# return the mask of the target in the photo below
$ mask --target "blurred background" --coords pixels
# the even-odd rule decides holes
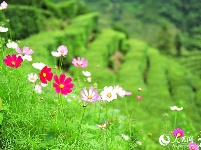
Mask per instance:
[[[43,60],[43,62],[53,66],[56,62],[52,60],[51,52],[62,44],[67,46],[69,50],[68,56],[65,60],[63,69],[70,74],[75,74],[75,68],[71,64],[72,59],[79,56],[84,57],[89,60],[89,65],[86,69],[94,73],[94,79],[99,88],[109,85],[113,85],[118,84],[134,94],[130,97],[126,97],[128,104],[128,112],[133,112],[133,123],[136,129],[134,133],[146,141],[148,149],[158,147],[158,136],[174,129],[173,125],[175,112],[170,110],[170,106],[185,107],[182,111],[178,113],[178,122],[177,127],[183,128],[191,135],[195,136],[199,133],[201,120],[200,100],[201,92],[201,82],[200,78],[201,72],[201,0],[93,0],[7,0],[8,6],[4,13],[1,13],[1,18],[10,19],[6,22],[0,22],[1,24],[10,26],[12,30],[10,34],[13,41],[19,40],[21,47],[25,45],[35,50],[33,60],[36,62]],[[114,107],[121,110],[121,112],[126,114],[126,110],[122,106],[123,102],[114,102]],[[140,102],[135,99],[139,94],[144,99]],[[142,91],[137,91],[138,88],[142,88]]]

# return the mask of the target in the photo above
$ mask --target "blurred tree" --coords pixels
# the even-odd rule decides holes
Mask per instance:
[[[179,33],[177,33],[175,37],[175,47],[177,52],[177,56],[180,56],[181,54],[181,45],[182,47],[181,37]]]
[[[158,41],[157,48],[164,54],[170,54],[170,49],[171,45],[170,47],[171,41],[171,35],[168,28],[166,24],[163,24],[161,27],[161,31],[159,33],[158,37]]]

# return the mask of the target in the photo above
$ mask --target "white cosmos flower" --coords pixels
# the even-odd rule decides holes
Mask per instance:
[[[35,91],[40,94],[41,92],[42,94],[42,86],[38,84],[34,87],[34,89]]]
[[[115,99],[117,99],[117,95],[116,90],[114,90],[112,86],[106,87],[108,86],[105,86],[103,91],[100,93],[102,101],[103,100],[104,101],[108,101],[109,102]]]
[[[37,69],[42,70],[46,65],[45,64],[40,62],[41,63],[33,63],[32,66]]]
[[[52,56],[56,57],[60,57],[61,55],[61,53],[59,52],[55,52],[53,51],[51,52]]]
[[[176,106],[171,106],[170,109],[174,111],[174,110],[179,111],[183,110],[183,107],[180,107],[180,108]]]
[[[142,145],[142,142],[140,141],[135,142],[139,145]]]
[[[122,138],[126,140],[129,140],[129,136],[124,134],[121,134]]]
[[[87,79],[88,82],[91,82],[92,80],[91,76],[90,78],[89,76]]]
[[[29,75],[28,73],[28,79],[29,81],[34,83],[35,82],[36,82],[38,78],[37,74],[30,73]]]
[[[30,55],[23,55],[19,54],[16,56],[21,56],[23,60],[33,61],[32,60],[32,56]]]
[[[5,45],[9,48],[16,49],[18,46],[18,44],[14,42],[10,42]]]
[[[41,83],[42,88],[43,87],[46,87],[48,85],[44,83]]]
[[[106,130],[106,127],[108,123],[106,120],[103,125],[96,124],[96,126],[102,129],[102,130]]]
[[[124,97],[126,95],[126,91],[124,90],[123,89],[123,88],[118,85],[116,86],[114,86],[114,90],[116,90],[116,92],[120,97]]]
[[[7,32],[8,30],[9,29],[1,26],[0,27],[0,32]]]
[[[83,75],[87,77],[90,77],[91,75],[92,74],[88,71],[82,71]]]

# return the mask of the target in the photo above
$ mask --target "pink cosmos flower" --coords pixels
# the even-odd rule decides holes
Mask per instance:
[[[30,50],[29,47],[24,46],[22,52],[21,50],[18,46],[16,49],[17,54],[18,52],[18,56],[21,56],[24,61],[25,59],[29,61],[32,61],[32,56],[30,55],[34,52],[31,48]]]
[[[126,92],[123,88],[118,85],[116,86],[114,86],[114,90],[116,91],[117,95],[121,96],[119,97],[124,97]]]
[[[47,81],[51,81],[53,74],[51,71],[51,68],[50,68],[46,66],[41,70],[41,71],[39,75],[40,77],[41,82],[45,84],[47,84]]]
[[[61,56],[63,56],[67,55],[68,51],[67,47],[63,45],[59,46],[59,48],[58,46],[57,51],[61,53]]]
[[[195,142],[192,142],[188,144],[189,149],[192,150],[199,150],[199,148],[196,144]]]
[[[88,60],[86,60],[83,58],[79,59],[81,58],[79,56],[78,59],[74,58],[72,62],[74,66],[84,68],[88,65]]]
[[[123,88],[118,85],[116,86],[114,86],[114,90],[116,90],[116,93],[121,97],[127,96],[132,94],[132,92],[128,92],[123,89]]]
[[[68,77],[67,79],[65,74],[61,74],[59,78],[58,77],[56,74],[54,77],[55,82],[53,83],[54,89],[55,87],[56,93],[60,94],[58,93],[60,93],[64,95],[66,95],[72,92],[72,88],[74,87],[74,84],[71,83],[72,79],[73,78]]]
[[[13,56],[7,55],[5,59],[3,59],[3,62],[8,66],[12,68],[16,68],[20,67],[22,62],[23,62],[23,60],[21,56],[16,56],[15,54],[11,55]]]
[[[174,130],[172,134],[174,134],[172,135],[178,138],[180,138],[184,136],[184,131],[182,129],[178,128]]]
[[[132,92],[128,92],[126,91],[125,95],[128,96],[132,94]]]
[[[94,102],[99,99],[100,99],[100,96],[98,95],[98,91],[91,86],[89,89],[89,93],[86,89],[87,88],[83,88],[80,95],[81,95],[83,101],[90,102]]]
[[[26,46],[24,46],[22,51],[19,47],[16,48],[16,52],[19,54],[26,55],[31,55],[34,51],[28,47]]]
[[[8,5],[4,0],[1,4],[0,9],[1,10],[6,9]]]
[[[137,96],[137,100],[142,100],[142,97],[141,96]]]
[[[68,51],[67,47],[63,45],[62,45],[57,48],[57,52],[52,51],[51,53],[54,57],[58,57],[67,55]]]
[[[103,125],[96,124],[96,126],[102,129],[102,130],[106,130],[106,125],[107,127],[108,122],[105,121]]]

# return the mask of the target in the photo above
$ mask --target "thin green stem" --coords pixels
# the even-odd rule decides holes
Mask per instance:
[[[10,21],[8,21],[9,31],[10,39],[12,42],[12,31],[10,25]]]
[[[0,37],[1,38],[1,42],[2,52],[3,57],[5,57],[4,50],[4,46],[2,33]]]
[[[96,114],[96,103],[94,103],[94,122],[95,124]]]
[[[131,127],[130,123],[131,115],[130,116],[128,110],[127,105],[127,101],[124,97],[124,101],[126,112],[128,117],[128,121],[129,131],[129,135],[131,138]]]
[[[106,141],[106,149],[108,149],[108,137],[107,139],[108,135],[108,130],[107,128],[105,134],[106,132],[106,139],[105,137]],[[106,121],[108,124],[108,112],[107,103],[105,103],[106,105],[105,104],[106,110]]]
[[[81,132],[81,128],[83,120],[85,113],[86,106],[85,108],[86,105],[84,103],[83,107],[84,105],[83,109],[84,108],[81,118],[80,123],[78,129],[79,134],[78,135],[78,139],[79,137]]]
[[[98,122],[100,121],[101,108],[101,100],[100,103],[100,107],[99,111]]]
[[[176,127],[177,116],[177,112],[175,110],[175,114],[174,123],[174,130]]]

